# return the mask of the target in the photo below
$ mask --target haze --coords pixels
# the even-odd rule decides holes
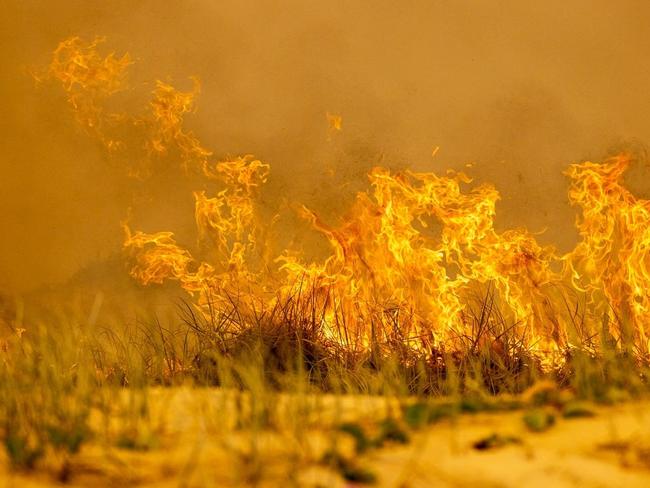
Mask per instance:
[[[134,59],[125,104],[143,106],[157,77],[187,89],[193,74],[202,80],[202,93],[188,125],[217,156],[252,154],[271,164],[272,176],[264,202],[273,210],[287,201],[301,201],[334,218],[353,194],[367,183],[363,174],[374,165],[444,172],[447,168],[463,169],[478,182],[493,182],[502,193],[498,221],[500,228],[522,226],[545,233],[539,238],[566,251],[575,240],[574,211],[567,204],[564,170],[569,163],[585,159],[599,159],[620,150],[634,150],[641,158],[628,182],[638,196],[648,197],[650,186],[643,148],[650,139],[650,40],[647,32],[650,4],[643,1],[426,1],[396,2],[326,1],[106,1],[87,0],[54,2],[4,1],[0,25],[0,95],[2,99],[0,201],[0,290],[21,293],[46,284],[65,281],[81,268],[119,252],[122,238],[120,223],[131,208],[140,228],[150,231],[172,228],[183,239],[192,239],[193,180],[173,171],[162,171],[145,182],[130,180],[120,166],[109,160],[101,147],[79,129],[60,89],[51,84],[36,85],[28,71],[46,66],[58,42],[74,34],[89,39],[106,36],[106,51],[129,52]],[[335,135],[327,129],[326,112],[343,116],[343,130]]]

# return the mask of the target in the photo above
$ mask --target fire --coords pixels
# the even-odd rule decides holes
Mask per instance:
[[[53,53],[51,63],[43,78],[57,79],[65,90],[68,102],[72,107],[80,125],[100,139],[108,149],[112,149],[120,143],[110,138],[105,128],[120,118],[119,114],[107,112],[103,105],[108,97],[126,88],[126,70],[132,62],[128,53],[118,57],[113,52],[104,57],[99,54],[97,47],[105,41],[99,37],[88,44],[76,36],[60,43]],[[38,82],[43,80],[37,77]]]
[[[142,284],[161,283],[166,279],[178,280],[186,291],[198,296],[198,303],[204,306],[213,306],[215,302],[227,304],[242,291],[259,283],[259,270],[254,269],[254,263],[260,263],[260,257],[256,255],[258,232],[256,209],[254,202],[256,190],[267,179],[269,166],[248,156],[231,161],[219,162],[211,166],[206,163],[205,170],[206,177],[223,182],[226,187],[210,198],[204,191],[194,193],[195,203],[195,217],[200,242],[208,249],[214,264],[196,261],[189,252],[177,245],[171,232],[159,232],[154,234],[134,233],[125,225],[126,240],[124,244],[125,248],[135,251],[136,263],[130,274]]]
[[[326,115],[330,129],[336,131],[341,131],[342,129],[342,116],[336,114],[332,114],[328,113]]]
[[[212,153],[201,145],[198,139],[189,131],[183,129],[183,118],[186,113],[193,111],[195,99],[200,92],[200,84],[197,79],[193,79],[194,86],[190,92],[180,92],[170,85],[157,80],[150,106],[151,117],[135,120],[136,124],[144,125],[149,133],[145,145],[150,154],[166,154],[170,148],[175,148],[179,152],[181,161],[185,169],[192,165],[204,166]]]
[[[552,246],[541,245],[527,229],[495,230],[494,223],[499,192],[490,184],[475,185],[463,172],[441,175],[374,168],[369,175],[369,188],[359,193],[347,214],[334,226],[306,206],[299,206],[298,215],[328,242],[330,254],[320,261],[310,261],[292,249],[276,249],[267,235],[274,222],[262,219],[259,192],[271,173],[269,165],[249,155],[225,161],[215,161],[212,154],[191,131],[184,128],[184,116],[193,111],[200,88],[196,79],[192,90],[184,93],[158,80],[146,114],[138,116],[106,116],[101,102],[121,87],[125,69],[131,62],[128,55],[100,57],[96,50],[98,41],[85,45],[77,38],[62,42],[55,52],[49,73],[63,85],[81,123],[101,131],[110,121],[140,128],[142,139],[138,146],[150,158],[175,157],[185,169],[197,169],[216,190],[194,192],[199,251],[193,253],[177,244],[171,231],[147,234],[125,227],[125,249],[135,260],[130,274],[144,286],[173,280],[194,297],[200,311],[229,317],[234,306],[241,314],[280,309],[286,304],[309,313],[327,340],[357,351],[393,343],[430,353],[434,348],[453,349],[472,332],[467,313],[470,298],[490,286],[496,293],[499,308],[528,348],[547,360],[576,342],[599,335],[604,315],[609,333],[621,346],[634,345],[638,354],[647,354],[650,325],[650,201],[635,198],[623,185],[622,176],[631,159],[622,155],[600,164],[588,162],[571,165],[567,173],[571,181],[568,199],[583,211],[576,223],[581,240],[572,252],[560,256]],[[341,130],[341,117],[327,114],[331,129]],[[575,322],[583,297],[586,304],[580,325]]]
[[[147,110],[143,113],[136,115],[114,112],[107,108],[107,100],[111,95],[127,89],[126,70],[133,63],[128,53],[118,56],[114,52],[102,57],[99,49],[104,40],[100,38],[88,43],[76,37],[61,42],[55,50],[48,71],[36,77],[37,81],[52,79],[58,81],[64,89],[70,104],[80,125],[100,141],[113,156],[122,155],[129,161],[129,172],[132,176],[145,177],[150,173],[156,160],[168,156],[180,159],[182,165],[186,170],[205,167],[212,153],[201,145],[197,137],[183,127],[185,115],[193,111],[196,97],[200,94],[200,82],[192,78],[193,86],[191,91],[183,92],[157,79]]]
[[[601,164],[589,162],[572,165],[566,173],[572,180],[569,195],[571,203],[580,207],[583,213],[577,220],[576,225],[582,239],[573,251],[564,257],[568,273],[576,289],[585,290],[593,307],[601,314],[609,315],[609,332],[618,340],[629,345],[634,344],[640,354],[648,354],[648,334],[650,330],[650,221],[650,201],[636,198],[623,186],[622,178],[631,161],[630,156],[622,155]]]
[[[392,174],[384,168],[375,168],[369,176],[373,190],[359,194],[355,206],[341,226],[335,229],[328,227],[312,212],[303,208],[303,213],[309,222],[329,240],[333,253],[324,263],[305,266],[295,259],[286,261],[283,268],[295,282],[302,276],[309,277],[310,286],[325,293],[334,293],[340,306],[341,320],[361,337],[361,343],[368,345],[370,332],[389,342],[397,333],[401,340],[419,347],[429,347],[434,343],[446,343],[467,332],[463,318],[464,298],[476,284],[493,282],[502,294],[515,319],[525,326],[532,323],[536,298],[543,294],[542,287],[556,278],[548,268],[552,250],[540,247],[526,231],[510,231],[499,235],[492,227],[498,194],[494,188],[487,185],[463,192],[461,184],[470,182],[463,174],[441,177],[431,173],[412,173]],[[427,229],[435,223],[442,227],[438,237]],[[539,335],[546,331],[540,327]]]

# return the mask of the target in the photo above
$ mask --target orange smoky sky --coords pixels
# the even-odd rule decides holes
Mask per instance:
[[[187,117],[187,126],[218,156],[253,154],[271,165],[271,176],[263,201],[271,210],[296,200],[334,219],[354,192],[367,184],[364,175],[374,165],[430,171],[464,170],[478,182],[493,182],[501,193],[497,221],[500,228],[520,226],[544,232],[539,239],[566,251],[575,240],[575,210],[567,205],[565,169],[571,161],[600,158],[622,150],[632,150],[639,157],[627,184],[638,196],[649,197],[650,177],[645,162],[645,148],[650,138],[650,38],[647,31],[650,3],[641,0],[603,1],[395,1],[170,0],[162,1],[84,0],[50,1],[6,0],[0,18],[0,95],[4,114],[0,119],[0,290],[21,292],[69,279],[77,270],[119,252],[123,236],[119,225],[130,210],[140,229],[174,229],[181,240],[193,238],[192,195],[196,182],[174,170],[161,168],[147,180],[135,181],[77,126],[60,86],[36,82],[30,72],[46,67],[58,42],[71,36],[107,38],[101,49],[130,54],[129,91],[120,95],[123,106],[141,107],[146,104],[156,78],[188,90],[194,75],[203,82],[196,112]],[[341,130],[332,131],[327,114],[341,115]]]

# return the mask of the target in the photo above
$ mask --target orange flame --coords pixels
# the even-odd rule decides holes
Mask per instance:
[[[87,44],[78,37],[72,37],[60,43],[53,53],[52,60],[46,75],[60,82],[66,93],[69,104],[73,107],[77,120],[82,127],[94,132],[107,148],[111,149],[119,143],[106,135],[105,126],[110,124],[121,116],[115,114],[107,113],[103,105],[107,98],[117,92],[126,88],[126,70],[132,62],[128,53],[118,57],[112,52],[103,58],[97,51],[98,46],[105,41],[101,37]]]
[[[641,354],[648,354],[648,334],[650,330],[650,231],[650,201],[636,198],[622,184],[622,177],[630,163],[630,156],[621,155],[602,164],[587,162],[571,165],[567,173],[572,181],[569,193],[571,203],[582,208],[582,214],[577,220],[576,225],[582,239],[571,253],[564,257],[568,274],[575,288],[586,291],[593,307],[598,311],[609,315],[610,333],[621,342],[633,341]]]
[[[327,240],[331,254],[319,262],[309,262],[291,249],[275,249],[263,235],[273,223],[261,224],[258,192],[269,176],[270,166],[250,155],[218,163],[193,133],[184,128],[184,116],[193,111],[200,84],[195,80],[193,90],[184,93],[158,80],[146,116],[130,117],[107,114],[102,105],[106,97],[122,88],[126,68],[131,62],[128,55],[101,57],[97,52],[98,40],[87,44],[75,38],[62,42],[55,51],[49,73],[61,82],[81,124],[94,128],[109,147],[118,145],[102,131],[116,121],[143,129],[142,149],[150,156],[176,156],[184,168],[198,168],[207,179],[221,188],[215,195],[195,191],[195,216],[204,262],[177,244],[171,232],[147,234],[126,229],[125,248],[135,257],[131,275],[143,285],[175,280],[197,299],[197,306],[212,313],[232,306],[234,296],[238,304],[272,307],[284,301],[308,302],[322,312],[318,322],[326,338],[356,350],[394,341],[425,351],[440,345],[453,348],[456,341],[472,332],[465,313],[469,296],[484,285],[493,286],[506,313],[529,347],[546,359],[578,340],[574,314],[566,311],[578,306],[578,296],[586,295],[585,325],[593,337],[598,334],[599,317],[608,316],[608,332],[623,346],[633,344],[639,354],[647,354],[650,312],[650,201],[635,198],[622,184],[622,176],[631,159],[623,155],[600,164],[585,162],[571,165],[567,173],[571,181],[569,200],[583,211],[576,223],[581,239],[573,251],[560,257],[552,247],[539,245],[534,235],[523,228],[497,232],[493,226],[499,193],[492,185],[471,186],[471,180],[462,173],[439,174],[408,172],[395,173],[380,167],[369,173],[370,189],[358,194],[351,209],[338,225],[330,225],[308,207],[299,207],[301,217]],[[341,117],[327,114],[331,129],[341,130]],[[270,261],[260,256],[270,254],[276,257]]]
[[[98,38],[91,42],[85,42],[76,36],[61,42],[55,50],[46,77],[59,81],[66,92],[68,100],[80,125],[90,131],[113,153],[123,151],[131,159],[139,150],[143,154],[135,158],[138,162],[129,172],[134,176],[146,176],[150,169],[149,165],[152,158],[165,156],[180,157],[183,168],[204,168],[212,153],[203,147],[192,132],[184,128],[184,116],[193,111],[195,100],[200,92],[200,82],[194,78],[192,91],[183,92],[157,79],[146,114],[136,116],[111,112],[106,107],[107,99],[117,92],[126,89],[126,69],[133,63],[128,53],[119,57],[112,53],[102,57],[98,49],[104,39]],[[128,144],[134,133],[139,134],[139,142]]]

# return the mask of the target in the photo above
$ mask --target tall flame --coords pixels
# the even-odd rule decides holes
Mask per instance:
[[[610,333],[620,341],[635,344],[641,354],[648,354],[648,334],[650,330],[650,236],[650,201],[636,198],[623,185],[622,178],[631,161],[629,155],[621,155],[601,164],[589,162],[571,165],[566,174],[572,179],[569,195],[571,203],[580,207],[583,214],[575,221],[581,240],[573,251],[564,258],[572,283],[576,288],[587,292],[590,303],[600,312],[609,315]]]
[[[158,80],[146,113],[137,117],[107,114],[102,104],[109,95],[122,88],[126,68],[131,62],[128,55],[101,57],[97,52],[98,40],[87,44],[75,38],[62,42],[56,50],[48,73],[61,82],[81,124],[93,128],[108,146],[120,145],[103,132],[110,123],[140,128],[143,139],[139,147],[150,157],[166,155],[177,158],[184,168],[196,168],[219,190],[194,192],[200,259],[177,244],[171,231],[146,234],[126,227],[125,247],[133,256],[132,276],[144,285],[174,280],[196,298],[197,306],[207,313],[227,313],[231,306],[272,308],[287,301],[319,310],[319,325],[325,337],[351,349],[366,349],[378,343],[399,343],[425,351],[441,346],[451,348],[471,331],[466,312],[469,298],[484,286],[493,287],[508,318],[532,350],[547,358],[577,340],[574,309],[584,295],[588,306],[586,325],[596,336],[600,317],[607,316],[608,331],[621,346],[634,345],[638,354],[647,354],[650,322],[650,201],[635,198],[623,185],[622,178],[631,158],[622,155],[600,164],[589,162],[570,165],[567,174],[571,181],[568,199],[583,211],[576,223],[581,239],[573,251],[560,257],[552,247],[540,245],[534,235],[524,229],[495,231],[494,222],[499,193],[491,184],[475,185],[462,173],[435,174],[407,171],[394,173],[378,166],[369,173],[370,189],[359,193],[347,215],[333,226],[312,210],[301,205],[297,213],[329,243],[330,255],[319,261],[309,261],[291,249],[276,249],[265,236],[272,222],[262,222],[258,194],[271,173],[269,165],[251,156],[214,162],[212,154],[184,124],[184,115],[193,111],[200,84],[195,79],[193,90],[184,93]],[[341,117],[327,114],[331,127],[340,131]]]

